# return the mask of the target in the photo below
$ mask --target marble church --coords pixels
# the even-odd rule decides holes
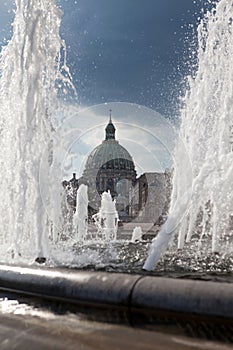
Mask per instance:
[[[170,183],[170,172],[163,173],[153,172],[145,173],[137,177],[134,161],[129,152],[116,139],[116,129],[112,121],[110,110],[110,118],[105,130],[105,139],[96,147],[92,150],[87,159],[83,173],[78,180],[74,172],[70,181],[63,181],[63,185],[66,191],[68,204],[71,210],[75,211],[77,189],[82,184],[88,185],[89,211],[90,218],[97,212],[100,206],[101,194],[105,191],[109,191],[116,202],[116,206],[121,222],[129,222],[133,220],[137,222],[148,222],[159,223],[165,217],[168,210],[169,203]]]

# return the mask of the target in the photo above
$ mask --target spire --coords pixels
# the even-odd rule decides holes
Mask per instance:
[[[112,111],[110,108],[109,113],[110,111],[110,117],[109,122],[105,129],[106,135],[105,140],[115,140],[115,130],[116,130],[112,122],[112,117],[111,113]]]

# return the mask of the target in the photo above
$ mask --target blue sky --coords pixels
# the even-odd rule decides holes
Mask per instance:
[[[61,31],[67,42],[68,54],[68,60],[79,95],[81,103],[88,105],[112,101],[120,101],[137,103],[154,109],[163,115],[171,117],[178,112],[177,103],[183,88],[184,77],[190,68],[190,55],[196,42],[195,38],[196,28],[199,21],[197,17],[202,16],[202,9],[206,9],[205,1],[181,0],[82,0],[75,1],[60,1],[64,14]]]
[[[184,78],[191,66],[189,57],[195,46],[195,31],[199,21],[198,17],[202,16],[202,9],[207,10],[206,0],[76,0],[59,0],[58,3],[64,12],[61,29],[61,35],[67,42],[68,61],[78,94],[78,102],[83,105],[88,106],[100,103],[114,101],[137,103],[151,108],[168,117],[173,117],[178,114],[178,102],[184,86]],[[4,43],[11,35],[11,23],[13,16],[12,8],[13,0],[0,0],[0,42]]]

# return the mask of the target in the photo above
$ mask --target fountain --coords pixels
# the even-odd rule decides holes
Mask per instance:
[[[0,221],[1,233],[2,259],[6,251],[5,247],[12,247],[8,250],[12,257],[24,256],[26,260],[50,256],[48,238],[48,231],[53,237],[57,225],[52,225],[44,206],[41,194],[40,176],[42,172],[50,184],[49,190],[44,197],[48,204],[58,208],[60,204],[54,205],[53,196],[53,189],[58,192],[62,182],[56,182],[56,178],[50,179],[49,173],[53,159],[53,129],[51,119],[59,105],[57,95],[59,85],[65,90],[70,85],[69,72],[65,62],[61,61],[61,52],[64,52],[64,44],[60,37],[59,32],[61,17],[61,12],[56,5],[56,1],[30,1],[16,0],[15,18],[13,24],[13,35],[7,46],[3,47],[1,53],[0,70],[1,74],[0,85],[1,134],[0,143],[1,177],[0,189],[1,195],[0,210],[1,214]],[[41,160],[45,158],[47,159],[41,165]]]
[[[75,213],[73,217],[73,223],[75,230],[75,239],[79,242],[83,242],[85,239],[87,235],[87,231],[88,209],[88,203],[87,186],[83,184],[81,184],[77,192],[76,205],[76,209]]]
[[[134,228],[132,235],[131,242],[136,243],[136,242],[140,242],[142,239],[142,230],[140,226],[138,226]]]
[[[85,245],[90,237],[87,231],[87,189],[84,185],[80,186],[77,195],[76,211],[74,215],[72,210],[66,212],[67,218],[62,217],[62,211],[64,207],[64,193],[62,186],[61,164],[59,164],[59,155],[62,141],[59,134],[54,132],[54,117],[62,108],[58,98],[59,93],[66,94],[73,87],[66,62],[65,43],[60,37],[59,31],[62,13],[56,5],[56,1],[43,0],[39,2],[16,0],[15,18],[13,24],[13,35],[7,46],[2,49],[0,65],[1,76],[0,85],[1,136],[0,140],[1,178],[0,188],[2,196],[0,206],[1,215],[0,219],[1,235],[0,233],[1,260],[19,263],[46,262],[52,266],[61,264],[68,265],[82,266],[88,261],[96,261],[96,255],[93,256]],[[116,240],[118,216],[115,205],[109,193],[103,193],[100,211],[95,216],[98,233],[93,236],[100,242],[111,242]],[[80,259],[75,259],[76,252],[73,247],[77,243],[83,246],[81,250]]]
[[[59,88],[66,92],[72,85],[65,62],[61,63],[61,50],[65,47],[59,35],[61,15],[54,0],[15,0],[16,10],[13,38],[2,51],[0,65],[1,76],[0,81],[0,150],[1,168],[0,235],[1,259],[22,265],[0,265],[0,286],[6,304],[9,290],[12,298],[27,297],[23,300],[32,300],[36,297],[36,306],[40,309],[39,301],[43,301],[43,310],[52,305],[56,311],[53,318],[46,317],[53,333],[55,328],[60,331],[61,318],[57,327],[54,321],[63,310],[77,311],[79,323],[75,325],[75,331],[70,328],[70,322],[66,323],[61,335],[66,337],[68,346],[75,341],[88,346],[91,331],[96,339],[96,327],[93,333],[88,325],[87,333],[81,326],[88,318],[101,321],[99,338],[103,338],[103,321],[123,323],[136,327],[155,327],[157,336],[162,328],[170,324],[172,334],[171,339],[179,339],[174,333],[176,323],[180,329],[184,324],[195,335],[193,328],[197,326],[197,334],[210,336],[209,324],[213,323],[219,334],[232,341],[232,328],[233,312],[232,285],[228,283],[201,282],[169,279],[137,274],[96,272],[99,263],[104,264],[99,257],[98,243],[103,243],[109,247],[110,257],[114,262],[110,268],[114,269],[114,263],[124,271],[132,272],[133,265],[140,273],[149,242],[141,242],[142,231],[139,226],[133,230],[132,244],[117,241],[118,214],[110,192],[103,192],[100,210],[94,217],[97,227],[96,241],[92,240],[92,247],[87,245],[87,186],[81,185],[77,193],[76,212],[72,201],[68,225],[67,232],[61,213],[63,202],[62,179],[59,175],[59,142],[53,134],[52,118],[59,105],[57,95]],[[212,238],[212,252],[219,251],[220,245],[227,249],[230,235],[228,220],[232,214],[233,195],[231,177],[233,170],[232,154],[228,149],[228,133],[232,112],[232,24],[233,12],[232,1],[221,0],[215,9],[205,17],[199,28],[199,68],[195,77],[189,79],[190,87],[185,98],[186,106],[183,111],[179,142],[176,149],[172,199],[169,217],[152,245],[152,249],[144,267],[150,271],[178,229],[179,231],[178,246],[183,249],[185,237],[189,242],[195,229],[201,238],[207,234]],[[37,321],[31,323],[33,312],[29,316],[22,307],[21,315],[12,323],[13,316],[6,319],[8,330],[15,325],[21,329],[22,315],[27,315],[23,337],[33,327],[33,334],[29,341],[44,343],[48,340],[49,329],[44,327],[45,315],[42,320],[43,327],[36,330]],[[95,271],[80,271],[68,269],[27,266],[36,262],[45,262],[51,267],[88,267],[91,262]],[[192,166],[192,177],[188,171],[187,158],[181,156],[184,144],[189,155]],[[124,344],[128,330],[121,325],[114,337],[122,333]],[[182,337],[176,346],[193,344]],[[151,340],[152,347],[155,342],[147,331],[144,338]],[[112,242],[118,244],[119,252],[111,248]],[[107,332],[110,337],[114,334],[112,326]],[[10,344],[9,335],[2,343]],[[209,348],[213,348],[213,343],[205,343]],[[13,343],[20,340],[18,333]],[[64,320],[70,319],[64,312]],[[165,263],[161,266],[163,276]]]
[[[233,10],[232,1],[222,0],[203,18],[198,28],[198,68],[194,75],[188,78],[188,88],[184,100],[184,107],[181,113],[180,137],[175,150],[174,161],[175,166],[173,180],[173,189],[169,215],[159,234],[153,241],[148,258],[144,266],[145,269],[150,270],[154,268],[160,257],[166,250],[170,242],[178,232],[178,248],[183,249],[185,241],[190,242],[195,234],[201,240],[206,237],[207,241],[211,241],[211,246],[207,253],[222,253],[226,256],[232,253],[232,228],[229,224],[233,209],[233,154],[229,136],[229,127],[232,131],[233,99],[232,81],[233,77],[232,61],[233,53]],[[191,171],[182,155],[184,147],[190,157]]]
[[[98,231],[97,235],[98,235],[101,241],[112,242],[116,240],[118,221],[119,218],[116,209],[115,202],[116,201],[112,199],[112,197],[109,190],[108,192],[104,192],[102,193],[101,202],[101,206],[99,212],[93,216],[93,218],[97,227]]]
[[[0,152],[2,175],[0,186],[2,197],[0,204],[1,249],[3,261],[28,262],[49,260],[48,264],[82,267],[94,262],[102,262],[97,247],[96,252],[90,259],[90,251],[87,243],[92,234],[87,229],[87,197],[85,187],[80,186],[77,198],[77,208],[73,219],[73,207],[67,226],[61,213],[64,194],[61,187],[62,177],[59,161],[61,142],[59,133],[54,133],[53,119],[60,107],[58,96],[59,90],[66,94],[72,85],[65,59],[65,46],[59,35],[61,13],[54,0],[48,3],[44,0],[38,3],[16,0],[16,14],[13,26],[13,37],[6,47],[2,49],[0,67],[1,71],[0,90],[1,127]],[[185,239],[192,242],[192,233],[198,234],[201,238],[212,237],[212,252],[218,252],[221,248],[230,253],[230,233],[228,220],[232,213],[231,177],[232,167],[232,155],[229,151],[228,127],[231,123],[231,63],[231,8],[227,0],[222,0],[217,4],[216,9],[207,14],[199,26],[199,68],[195,76],[189,78],[189,88],[186,94],[179,139],[175,153],[175,166],[173,180],[173,191],[169,217],[161,231],[152,244],[152,250],[145,265],[145,269],[151,269],[167,247],[175,232],[179,230],[178,247],[183,248]],[[93,243],[97,238],[98,243],[115,242],[120,248],[113,263],[117,266],[141,269],[148,247],[149,241],[141,241],[130,247],[126,239],[117,241],[117,229],[118,215],[110,194],[103,193],[100,211],[94,217],[97,227],[93,236]],[[135,229],[133,235],[133,241],[142,234]],[[73,248],[78,242],[78,252]],[[160,269],[164,269],[165,264],[161,264]],[[184,152],[190,157],[183,157]]]

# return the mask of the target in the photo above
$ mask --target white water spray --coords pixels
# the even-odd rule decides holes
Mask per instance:
[[[99,212],[93,216],[96,225],[98,230],[98,235],[100,236],[101,234],[101,241],[107,241],[105,242],[115,241],[116,239],[117,233],[118,221],[119,217],[116,209],[116,205],[115,200],[113,200],[109,191],[107,192],[103,192],[102,195],[101,202],[101,206]]]
[[[16,9],[13,27],[13,36],[9,43],[1,50],[0,65],[1,76],[0,81],[0,148],[1,170],[0,193],[1,193],[0,210],[1,244],[11,245],[14,256],[20,254],[23,250],[26,255],[33,257],[48,256],[48,234],[50,223],[41,198],[39,176],[41,159],[47,151],[47,158],[42,167],[45,174],[49,174],[49,170],[52,160],[52,151],[50,147],[52,138],[51,116],[57,106],[57,90],[56,85],[58,81],[62,82],[60,54],[63,43],[60,37],[59,32],[61,13],[57,7],[55,0],[41,0],[37,1],[31,0],[15,0]],[[52,203],[52,192],[46,194],[47,201]],[[61,183],[54,186],[58,192]],[[64,65],[62,69],[68,71]]]
[[[185,106],[181,115],[180,137],[175,152],[175,170],[173,180],[173,188],[170,212],[167,221],[152,244],[149,256],[144,266],[145,269],[150,270],[155,266],[161,255],[167,248],[169,242],[178,229],[178,242],[179,248],[183,247],[185,240],[189,242],[197,226],[202,229],[201,237],[208,232],[212,239],[212,252],[220,251],[220,240],[225,234],[229,234],[229,219],[233,211],[233,154],[229,148],[229,128],[233,123],[233,0],[221,0],[212,11],[207,14],[198,27],[198,38],[199,42],[198,61],[199,66],[195,78],[189,77],[189,86],[185,98]],[[187,159],[182,157],[183,146],[189,155],[193,173],[189,173],[190,169],[185,162]],[[183,181],[189,177],[191,181]]]
[[[83,242],[87,236],[87,232],[88,226],[87,227],[88,213],[88,201],[87,186],[83,184],[81,184],[77,192],[76,205],[76,211],[74,215],[73,220],[75,231],[75,238],[76,238],[78,242]]]
[[[134,228],[132,235],[131,242],[136,243],[136,242],[140,242],[142,239],[142,231],[141,227],[138,227],[138,226]]]

